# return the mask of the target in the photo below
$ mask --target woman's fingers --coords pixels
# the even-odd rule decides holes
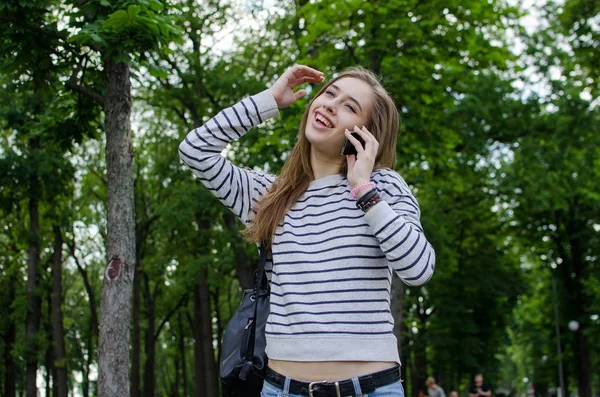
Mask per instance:
[[[371,134],[365,126],[361,127],[359,127],[355,125],[354,130],[356,132],[362,137],[365,142],[370,141],[376,141],[375,137]]]
[[[301,89],[294,93],[294,101],[298,100],[306,96],[307,95],[307,91],[303,89]]]
[[[307,83],[318,83],[324,80],[323,74],[315,69],[302,65],[295,65],[284,72],[269,89],[277,104],[278,108],[284,108],[306,95],[306,91],[300,89],[297,93],[293,91],[302,84]]]
[[[324,79],[324,75],[320,72],[315,69],[302,65],[296,65],[289,70],[289,77],[288,81],[291,88],[294,88],[301,84],[308,83],[321,83]]]
[[[291,68],[292,75],[293,73],[296,78],[309,77],[315,80],[321,81],[324,77],[323,73],[317,70],[304,65],[296,65]]]
[[[378,147],[379,143],[370,131],[364,126],[360,128],[356,126],[355,125],[354,130],[364,141],[365,142],[364,149],[369,149],[373,148],[373,152],[375,155],[378,151]]]
[[[352,154],[350,155],[346,155],[347,162],[348,166],[348,170],[353,170],[355,162],[356,162],[356,155]]]
[[[357,153],[361,153],[364,152],[365,149],[359,140],[354,137],[348,129],[346,129],[345,132],[345,134],[348,139],[353,145],[356,149]]]

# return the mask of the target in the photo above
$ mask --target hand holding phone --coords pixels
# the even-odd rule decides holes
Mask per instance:
[[[352,154],[356,155],[357,151],[353,144],[349,141],[347,137],[345,137],[344,140],[341,150],[341,155],[348,155]],[[351,132],[351,135],[360,142],[363,148],[364,148],[365,142],[359,134],[355,132]]]

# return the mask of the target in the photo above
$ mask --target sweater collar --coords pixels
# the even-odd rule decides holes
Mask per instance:
[[[311,181],[309,185],[309,188],[314,189],[312,188],[317,188],[334,185],[338,185],[340,183],[345,179],[342,175],[343,174],[337,173],[339,174],[334,174],[318,179]]]

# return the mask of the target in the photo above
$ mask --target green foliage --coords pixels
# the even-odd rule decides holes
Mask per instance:
[[[556,384],[556,344],[551,277],[558,282],[562,358],[573,392],[576,378],[575,343],[566,323],[577,318],[591,342],[600,339],[600,275],[598,271],[600,142],[598,106],[591,99],[598,94],[597,33],[591,23],[599,11],[594,1],[569,0],[562,5],[548,2],[542,14],[549,24],[530,38],[517,24],[522,11],[505,1],[285,1],[266,10],[253,3],[244,8],[232,1],[215,1],[89,0],[75,6],[62,1],[0,0],[0,82],[5,92],[0,101],[0,352],[9,351],[17,365],[18,385],[24,385],[26,296],[24,270],[27,264],[28,199],[40,199],[42,264],[48,263],[52,249],[52,225],[57,223],[64,229],[64,324],[66,328],[67,359],[53,364],[69,369],[73,388],[95,395],[89,371],[96,362],[97,330],[93,328],[92,295],[98,303],[105,262],[107,194],[102,115],[98,103],[64,88],[67,81],[103,96],[103,60],[130,61],[134,80],[134,121],[136,225],[141,292],[140,337],[155,326],[157,395],[183,395],[193,389],[195,336],[193,328],[194,290],[203,281],[208,285],[213,342],[217,348],[221,332],[240,301],[239,258],[254,262],[257,249],[238,238],[241,225],[232,222],[231,214],[178,161],[177,146],[184,135],[220,110],[248,95],[262,91],[293,63],[307,63],[331,77],[345,67],[358,64],[378,72],[401,112],[403,123],[398,143],[398,170],[414,191],[421,206],[423,227],[437,254],[436,274],[428,285],[405,291],[403,362],[409,374],[435,375],[447,392],[455,387],[463,394],[472,374],[482,371],[496,391],[527,392],[527,377],[541,396]],[[308,87],[310,97],[280,112],[281,116],[230,145],[227,156],[237,164],[277,173],[297,139],[299,121],[307,101],[318,87]],[[549,92],[530,93],[525,65],[539,73]],[[524,38],[527,47],[521,61],[509,50],[508,32]],[[575,258],[583,261],[580,284],[569,277]],[[591,366],[600,366],[600,346],[590,343]],[[47,266],[42,266],[40,292],[47,295],[49,288]],[[17,342],[7,346],[3,335],[15,325]],[[583,291],[583,309],[575,312],[576,287]],[[48,328],[39,335],[41,349],[49,344]],[[237,33],[231,47],[224,46],[228,30]],[[142,344],[142,367],[149,357]],[[560,41],[569,36],[570,48]]]
[[[77,33],[69,38],[69,42],[82,44],[98,49],[118,61],[127,61],[137,54],[142,54],[146,51],[156,49],[168,43],[179,39],[181,32],[175,15],[169,14],[164,2],[157,0],[123,0],[112,2],[103,0],[85,2],[81,8],[73,13],[70,17],[76,21],[81,17],[86,17],[91,14],[96,18],[82,25]]]

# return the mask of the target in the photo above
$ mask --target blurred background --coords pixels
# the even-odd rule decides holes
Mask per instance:
[[[418,397],[430,375],[448,392],[455,390],[465,397],[474,374],[482,373],[496,396],[600,396],[600,73],[600,3],[594,0],[537,1],[473,0],[208,1],[168,0],[0,0],[0,373],[0,396],[98,396],[100,307],[107,254],[107,196],[111,188],[107,171],[106,133],[117,124],[132,140],[133,156],[131,192],[135,210],[135,276],[131,281],[130,319],[129,384],[131,396],[218,396],[218,362],[221,335],[240,300],[241,288],[250,287],[257,250],[239,237],[240,223],[180,163],[177,146],[186,134],[223,108],[263,90],[293,63],[309,64],[331,77],[346,66],[361,65],[379,74],[403,116],[396,168],[411,186],[421,206],[423,227],[437,254],[436,274],[426,286],[411,289],[395,281],[392,301],[407,396]],[[229,147],[225,155],[239,165],[277,173],[295,142],[305,101],[300,101]]]

